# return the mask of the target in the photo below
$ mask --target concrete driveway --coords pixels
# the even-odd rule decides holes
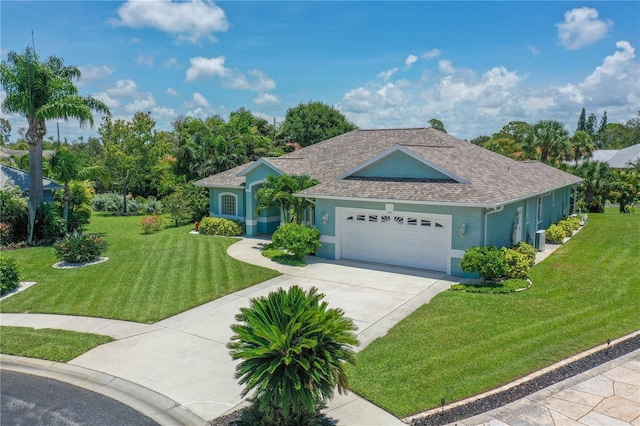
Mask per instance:
[[[94,349],[73,360],[69,364],[94,370],[125,379],[167,396],[204,419],[213,419],[230,411],[242,403],[241,388],[234,377],[235,366],[225,346],[232,334],[230,327],[241,307],[248,305],[251,298],[265,295],[280,287],[286,288],[295,284],[307,289],[316,286],[332,307],[342,308],[358,327],[358,335],[361,342],[360,349],[376,338],[385,334],[389,328],[457,280],[440,273],[356,262],[329,262],[312,259],[310,266],[299,268],[277,265],[260,255],[259,250],[264,240],[244,239],[230,247],[229,254],[242,260],[280,270],[284,275],[219,299],[152,325],[132,324],[131,334],[118,328],[127,326],[108,320],[103,329],[92,320],[92,331],[104,334],[117,329],[118,340]],[[346,397],[337,397],[329,407],[328,415],[338,417],[343,424],[402,424],[399,420],[352,394]],[[71,322],[82,322],[81,318],[75,320],[64,317]],[[29,320],[25,318],[24,322],[16,325],[26,325]]]

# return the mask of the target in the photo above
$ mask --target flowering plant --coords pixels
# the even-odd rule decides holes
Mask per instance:
[[[76,230],[72,233],[66,234],[65,236],[54,243],[55,254],[58,259],[71,263],[82,263],[97,259],[107,248],[107,243],[103,238],[96,234],[85,234],[81,231]]]

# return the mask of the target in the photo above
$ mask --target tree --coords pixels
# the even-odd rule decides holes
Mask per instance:
[[[72,80],[81,78],[80,70],[74,66],[65,66],[63,59],[52,56],[41,62],[33,47],[27,47],[23,53],[9,52],[7,59],[0,66],[0,81],[6,93],[2,106],[2,111],[26,115],[28,127],[25,138],[29,146],[29,170],[30,176],[29,199],[29,229],[27,242],[32,243],[36,212],[43,200],[42,161],[43,140],[46,133],[46,120],[65,119],[78,119],[81,127],[87,124],[93,125],[93,111],[110,114],[108,107],[102,102],[94,98],[80,96]]]
[[[58,148],[49,160],[54,176],[58,180],[62,182],[64,186],[63,207],[63,218],[67,224],[67,230],[68,228],[68,216],[70,196],[70,189],[69,185],[72,180],[76,180],[80,172],[80,166],[79,157],[73,154],[67,148]]]
[[[580,160],[584,158],[589,158],[596,147],[592,139],[586,131],[578,130],[570,137],[569,142],[571,146],[571,159],[576,161]]]
[[[586,125],[586,111],[584,107],[583,107],[581,111],[579,119],[577,124],[576,131],[585,131],[587,130]]]
[[[10,143],[11,132],[12,128],[10,123],[7,119],[3,118],[0,118],[0,146],[4,146],[8,143]]]
[[[534,125],[533,132],[533,139],[535,146],[540,152],[540,160],[544,163],[551,161],[561,160],[567,157],[569,150],[568,133],[561,122],[553,120],[542,120]]]
[[[487,141],[483,146],[484,148],[502,155],[513,158],[522,148],[511,138],[507,137],[502,137],[500,138],[492,138]]]
[[[273,175],[268,175],[265,179],[263,186],[257,191],[256,198],[257,202],[256,213],[259,214],[263,211],[272,207],[278,208],[280,212],[281,224],[288,222],[295,222],[301,224],[304,210],[313,205],[307,199],[300,197],[294,197],[293,194],[309,188],[320,183],[316,179],[312,179],[307,175],[288,175],[284,174],[279,176]]]
[[[579,193],[583,200],[586,208],[591,212],[604,212],[605,201],[610,197],[610,193],[615,177],[608,164],[596,161],[586,161],[575,166],[574,174],[582,178],[584,182],[578,187]]]
[[[353,123],[349,122],[341,112],[332,107],[321,102],[309,102],[307,103],[302,103],[295,107],[288,109],[283,123],[279,130],[277,137],[281,138],[286,143],[298,143],[300,146],[305,147],[356,129],[357,128]]]
[[[432,128],[446,134],[447,132],[443,123],[443,122],[435,118],[431,118],[428,122],[431,128]]]
[[[480,135],[470,140],[469,142],[473,144],[478,146],[482,146],[492,138],[489,136],[484,135]]]
[[[327,399],[332,398],[335,387],[341,394],[349,383],[344,367],[345,363],[355,364],[355,354],[352,347],[360,344],[354,334],[356,327],[341,309],[330,308],[315,287],[306,292],[298,286],[293,286],[287,291],[281,288],[265,297],[252,298],[250,307],[241,308],[236,318],[237,324],[230,326],[234,334],[227,346],[233,359],[241,361],[236,367],[236,376],[244,387],[243,396],[254,389],[253,404],[258,416],[251,424],[275,425],[293,425],[308,424],[309,420],[318,415],[320,405]]]

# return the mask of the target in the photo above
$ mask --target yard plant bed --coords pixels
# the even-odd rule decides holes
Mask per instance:
[[[52,247],[37,247],[11,251],[11,256],[15,258],[24,281],[37,281],[37,285],[31,287],[0,302],[0,312],[65,314],[98,317],[152,323],[177,314],[223,296],[280,275],[276,271],[244,263],[227,255],[227,249],[237,238],[203,236],[196,238],[188,234],[193,225],[167,228],[153,234],[144,234],[137,216],[113,216],[95,212],[86,231],[103,236],[109,245],[105,254],[110,261],[84,268],[54,269],[55,255]]]
[[[640,264],[636,261],[640,249],[640,220],[639,216],[591,214],[585,227],[551,256],[531,269],[529,276],[535,284],[527,291],[513,293],[506,297],[488,297],[484,294],[449,291],[441,293],[396,325],[383,337],[376,340],[357,354],[357,366],[348,368],[351,389],[400,418],[439,407],[443,397],[448,403],[462,400],[501,386],[589,349],[640,329],[637,307],[640,299]]]
[[[503,406],[557,383],[603,364],[611,360],[640,349],[640,334],[629,338],[570,363],[506,390],[454,408],[446,409],[442,413],[431,414],[422,418],[415,419],[411,422],[411,426],[438,426],[456,422]]]

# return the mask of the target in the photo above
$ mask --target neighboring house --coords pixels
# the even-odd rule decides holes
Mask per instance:
[[[315,255],[330,259],[352,259],[442,271],[452,275],[467,276],[458,266],[465,250],[476,245],[508,246],[519,241],[536,243],[536,231],[544,229],[572,212],[571,195],[575,196],[580,178],[535,161],[519,162],[433,129],[356,130],[276,158],[264,158],[197,181],[195,185],[210,188],[210,215],[245,221],[247,236],[273,232],[280,222],[277,210],[256,215],[256,192],[269,174],[307,174],[321,183],[297,194],[315,201],[315,207],[305,219],[320,230],[322,246]]]
[[[26,194],[28,195],[30,178],[28,172],[12,167],[4,165],[0,165],[0,189],[4,189],[8,185],[13,185],[18,187]],[[47,178],[43,178],[43,202],[53,202],[53,190],[64,189],[63,186]]]
[[[636,144],[622,149],[614,150],[597,150],[592,153],[591,160],[603,162],[607,163],[611,168],[618,169],[631,168],[635,163],[640,162],[640,144]]]

